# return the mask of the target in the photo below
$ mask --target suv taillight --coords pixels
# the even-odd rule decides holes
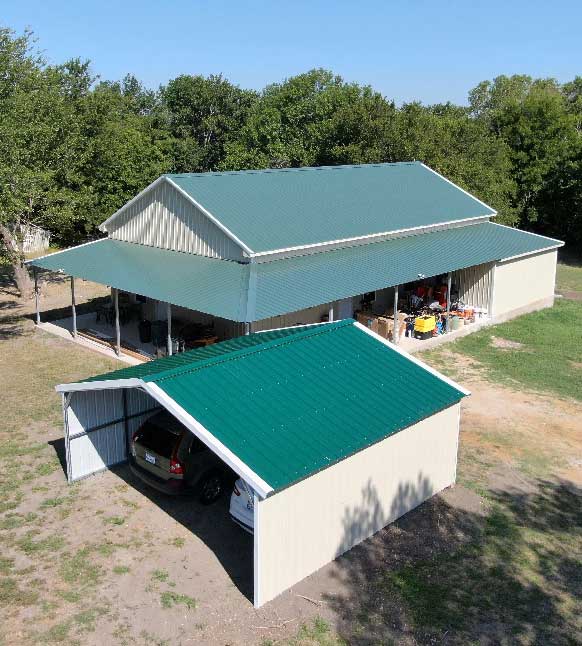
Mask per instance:
[[[240,492],[236,486],[235,484],[234,487],[233,492],[236,496],[240,496]]]
[[[174,474],[181,475],[183,475],[183,465],[174,457],[172,457],[170,461],[170,472]]]

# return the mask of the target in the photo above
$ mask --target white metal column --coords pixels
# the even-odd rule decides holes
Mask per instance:
[[[168,356],[172,356],[172,308],[171,303],[167,303],[167,352]]]
[[[447,279],[447,289],[446,308],[447,306],[446,313],[446,333],[450,333],[450,317],[451,297],[452,277],[452,273],[449,271]]]
[[[76,308],[75,285],[75,279],[72,275],[70,279],[71,291],[71,300],[72,322],[73,327],[72,332],[74,338],[77,338],[77,317]]]
[[[34,267],[34,284],[35,298],[36,320],[36,324],[39,325],[41,321],[40,316],[40,300],[38,274],[38,270]]]
[[[115,316],[116,343],[115,347],[115,351],[118,356],[121,352],[120,335],[120,330],[119,307],[119,292],[117,288],[112,288],[112,293],[114,302]]]
[[[394,288],[394,302],[393,313],[394,317],[393,334],[393,340],[394,344],[398,344],[399,340],[398,338],[399,334],[398,315],[398,305],[399,287],[397,284]]]

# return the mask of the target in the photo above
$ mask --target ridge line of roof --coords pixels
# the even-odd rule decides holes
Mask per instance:
[[[379,168],[384,167],[391,167],[411,165],[423,165],[418,161],[414,160],[412,161],[388,162],[383,162],[364,164],[344,164],[338,165],[308,166],[281,168],[247,169],[235,170],[213,171],[190,173],[167,173],[162,176],[168,178],[179,177],[212,177],[228,175],[260,174],[271,173],[300,172],[331,170],[357,169],[375,167]]]
[[[286,336],[268,341],[249,347],[233,351],[226,354],[199,361],[194,364],[179,366],[149,375],[142,376],[141,379],[146,383],[163,381],[183,374],[195,372],[202,369],[237,359],[266,350],[270,350],[280,346],[287,345],[296,341],[350,326],[355,324],[354,319],[344,319],[344,320],[328,323],[322,323],[308,329],[303,329],[295,334]]]

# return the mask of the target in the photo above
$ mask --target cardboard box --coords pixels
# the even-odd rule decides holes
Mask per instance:
[[[378,317],[370,312],[358,312],[356,316],[358,322],[368,328],[377,333],[378,333]]]

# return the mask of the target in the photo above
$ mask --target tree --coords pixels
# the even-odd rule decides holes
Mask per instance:
[[[568,231],[573,230],[566,221],[580,217],[579,211],[575,210],[576,201],[572,183],[572,171],[578,167],[575,160],[579,157],[582,143],[581,134],[580,91],[582,84],[578,78],[562,87],[553,79],[533,79],[527,76],[501,77],[482,83],[470,93],[471,112],[510,148],[511,173],[516,185],[514,206],[522,226],[544,232],[550,229],[556,234],[566,236]],[[568,211],[561,234],[556,228],[555,211]],[[560,198],[557,189],[569,187]],[[574,200],[568,208],[568,195]]]
[[[170,152],[173,158],[173,172],[189,172],[213,170],[217,168],[224,156],[225,147],[231,138],[244,124],[249,110],[257,98],[254,92],[240,89],[219,75],[212,75],[207,78],[200,76],[181,75],[160,89],[160,106],[158,112],[161,127],[166,129],[172,138]]]
[[[227,155],[222,167],[232,169],[273,167],[277,168],[346,163],[360,163],[385,160],[390,154],[389,140],[385,134],[395,116],[395,106],[369,87],[347,82],[327,70],[315,69],[288,79],[282,83],[269,85],[251,109],[247,122],[237,137],[227,148]]]
[[[403,105],[398,116],[397,132],[394,136],[394,155],[399,160],[420,160],[490,205],[498,211],[500,221],[513,225],[518,217],[513,206],[515,184],[511,176],[510,148],[492,133],[485,123],[472,117],[467,109],[449,104],[442,104],[427,107],[417,103]]]
[[[79,131],[74,112],[69,107],[62,89],[62,70],[48,67],[34,51],[30,32],[18,37],[6,29],[0,29],[0,232],[3,244],[3,252],[12,264],[18,289],[24,298],[31,294],[31,280],[24,263],[22,244],[21,227],[31,223],[45,225],[50,220],[69,216],[71,212],[67,192],[57,180],[58,175],[66,175],[69,167],[74,166],[75,152],[79,146],[74,143]]]

